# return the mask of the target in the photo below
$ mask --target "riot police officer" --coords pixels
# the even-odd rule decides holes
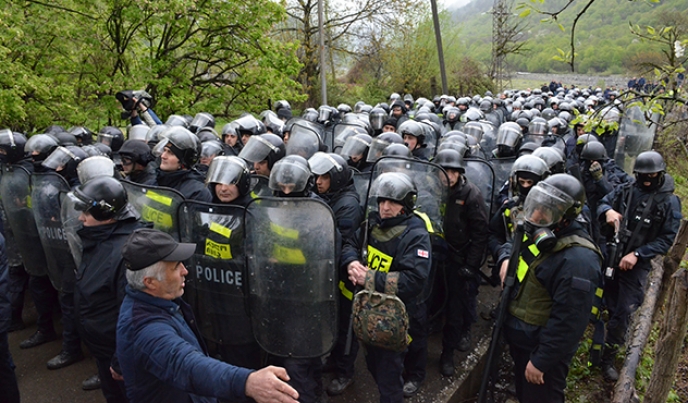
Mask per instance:
[[[415,158],[428,161],[428,159],[424,152],[424,148],[426,147],[425,140],[425,134],[419,122],[413,120],[409,120],[399,125],[398,130],[399,134],[403,136],[404,143]]]
[[[243,159],[233,156],[218,156],[210,164],[206,181],[207,184],[213,197],[213,203],[222,203],[238,205],[245,207],[252,199],[250,193],[250,173],[248,167]]]
[[[470,326],[477,321],[477,298],[480,279],[478,274],[489,236],[488,225],[488,214],[481,191],[465,175],[465,167],[462,155],[457,150],[447,149],[437,153],[434,162],[446,170],[449,179],[450,193],[446,206],[444,225],[445,238],[449,247],[449,257],[445,267],[448,300],[445,312],[446,318],[443,335],[443,348],[440,360],[440,372],[445,376],[452,376],[454,372],[453,350],[466,351],[470,348]]]
[[[540,252],[536,259],[528,263],[527,271],[519,286],[513,289],[505,323],[505,335],[514,363],[514,374],[517,396],[521,403],[538,402],[564,402],[564,392],[569,365],[587,325],[598,284],[601,284],[601,253],[582,226],[575,220],[585,204],[585,191],[577,178],[567,174],[555,174],[541,181],[529,191],[523,206],[527,238],[534,239]],[[508,263],[509,250],[505,249],[498,258],[497,263]],[[527,247],[521,247],[522,254]]]
[[[266,133],[255,136],[251,136],[239,154],[239,157],[253,164],[254,172],[259,175],[269,177],[274,164],[286,155],[286,148],[282,139],[277,135],[269,133]]]
[[[349,280],[356,285],[363,285],[368,271],[375,270],[375,290],[383,292],[388,273],[398,272],[399,276],[397,296],[405,303],[410,322],[409,333],[413,338],[413,329],[421,327],[426,320],[426,310],[425,303],[421,301],[421,295],[429,276],[431,265],[431,246],[430,237],[423,221],[413,213],[417,191],[414,184],[406,174],[397,172],[388,172],[380,175],[371,186],[371,194],[375,199],[379,211],[372,213],[370,226],[359,230],[354,237],[344,244],[340,264],[341,270],[346,270]],[[403,376],[405,351],[399,352],[366,345],[366,362],[369,370],[376,382],[380,393],[380,402],[403,402],[405,387]],[[366,264],[361,263],[363,249],[369,253]],[[409,385],[417,390],[418,385]],[[364,245],[364,238],[369,242]]]
[[[153,151],[156,155],[160,156],[160,166],[157,170],[157,185],[177,189],[186,199],[210,202],[213,198],[204,184],[204,176],[194,168],[199,158],[201,151],[201,146],[197,137],[188,130],[179,126],[174,126],[167,131],[167,137],[158,143]]]
[[[644,286],[651,268],[650,261],[657,255],[666,254],[671,246],[678,230],[681,217],[681,208],[680,201],[674,193],[674,182],[672,177],[666,173],[666,165],[662,156],[657,151],[649,151],[639,154],[634,164],[635,183],[619,186],[601,200],[596,212],[603,227],[611,228],[618,227],[621,240],[618,246],[618,262],[611,262],[615,267],[613,279],[607,278],[604,291],[609,317],[606,327],[605,345],[601,363],[603,375],[607,380],[614,381],[618,379],[618,373],[614,366],[614,361],[619,345],[623,345],[631,314],[642,304],[644,297]],[[607,240],[613,238],[613,230],[602,231],[608,235]]]
[[[155,160],[148,145],[143,141],[130,139],[124,142],[119,151],[122,164],[122,172],[127,180],[146,185],[152,185],[156,183],[156,174],[153,168],[153,164],[149,164]]]

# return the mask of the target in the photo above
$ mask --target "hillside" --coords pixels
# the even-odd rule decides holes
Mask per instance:
[[[576,42],[577,52],[576,72],[581,73],[623,74],[629,71],[633,57],[650,49],[650,45],[642,42],[632,35],[629,28],[629,22],[634,24],[660,26],[662,19],[668,15],[674,18],[682,14],[688,30],[688,3],[684,0],[664,0],[657,4],[650,4],[641,0],[630,2],[626,0],[597,0],[578,23]],[[525,25],[525,36],[528,40],[529,53],[519,56],[512,56],[507,60],[510,70],[548,73],[559,71],[567,71],[568,66],[551,58],[557,54],[556,48],[568,49],[571,23],[578,12],[584,6],[583,2],[577,2],[558,20],[567,29],[563,33],[556,24],[540,23],[543,16],[533,13],[522,20]],[[492,0],[473,0],[466,6],[450,11],[467,49],[472,56],[484,62],[489,61],[491,52],[492,16],[489,12],[492,7]],[[568,0],[546,0],[545,6],[550,12],[563,4]],[[522,0],[515,0],[513,4],[518,4]]]

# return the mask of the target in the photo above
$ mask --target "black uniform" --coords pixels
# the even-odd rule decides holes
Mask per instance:
[[[470,328],[471,324],[477,322],[477,297],[480,280],[478,275],[489,236],[487,225],[488,219],[483,196],[477,186],[462,176],[457,184],[451,188],[447,204],[444,225],[445,238],[449,247],[449,257],[445,268],[448,299],[446,309],[446,320],[444,329],[443,344],[444,349],[458,349],[459,340]]]
[[[397,296],[405,303],[410,322],[409,334],[413,338],[414,328],[422,328],[426,318],[426,305],[419,299],[429,276],[431,265],[431,244],[429,235],[423,221],[412,213],[381,220],[377,214],[370,218],[374,223],[368,234],[368,269],[378,270],[375,279],[375,289],[380,292],[384,291],[387,272],[399,272],[398,290]],[[404,381],[402,377],[405,352],[398,352],[367,346],[366,363],[378,386],[381,403],[403,402],[403,389]],[[363,246],[363,229],[357,232],[355,236],[344,244],[340,266],[341,278],[348,278],[347,269],[348,264],[356,260],[361,261],[361,250]],[[395,237],[391,235],[398,231]]]
[[[156,177],[156,172],[153,164],[149,163],[144,170],[139,171],[135,171],[125,177],[126,180],[136,183],[144,185],[155,185],[157,180]]]
[[[665,174],[664,182],[655,192],[649,192],[643,189],[637,183],[619,187],[602,199],[596,213],[603,226],[608,227],[604,219],[605,212],[613,208],[616,212],[623,212],[625,190],[633,192],[630,204],[625,217],[628,221],[628,229],[634,234],[625,247],[622,256],[632,252],[637,252],[638,260],[632,270],[617,270],[612,281],[606,281],[604,293],[606,305],[610,315],[607,327],[606,344],[615,345],[623,344],[631,313],[642,304],[644,297],[644,286],[651,268],[650,261],[657,255],[666,254],[673,243],[680,224],[681,216],[680,200],[674,193],[674,181],[670,175]],[[651,198],[654,199],[649,213],[642,227],[637,229],[645,208]]]
[[[535,281],[545,290],[551,304],[548,311],[546,302],[539,304],[527,304],[527,311],[517,314],[528,319],[519,319],[514,308],[517,298],[511,302],[508,316],[505,323],[505,334],[514,362],[514,373],[518,399],[522,403],[535,402],[539,403],[564,402],[564,393],[569,364],[577,349],[578,344],[587,326],[597,287],[602,282],[601,265],[601,256],[596,251],[577,244],[551,254],[543,253],[538,259],[544,259],[536,266],[531,264],[527,276],[533,276]],[[579,222],[575,221],[555,234],[559,240],[574,235],[591,241]],[[544,385],[538,385],[527,382],[525,378],[525,370],[529,361],[538,369],[544,373]],[[525,292],[533,283],[527,277],[515,293]],[[533,316],[544,313],[544,320],[530,320]]]
[[[177,190],[183,195],[186,200],[193,200],[207,202],[212,202],[212,196],[210,192],[204,184],[204,177],[201,173],[194,169],[186,170],[181,170],[170,172],[163,171],[158,168],[157,173],[157,186],[169,187]]]
[[[130,218],[116,223],[84,228],[77,231],[83,242],[83,257],[76,274],[76,283],[74,296],[77,321],[82,339],[96,360],[103,392],[108,402],[126,401],[123,382],[114,381],[109,370],[116,348],[115,337],[120,305],[125,295],[124,290],[126,284],[125,271],[121,249],[130,234],[142,225],[135,219]]]

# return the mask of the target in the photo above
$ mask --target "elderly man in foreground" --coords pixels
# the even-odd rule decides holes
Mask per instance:
[[[134,231],[125,244],[122,251],[127,267],[126,277],[128,283],[117,327],[117,354],[126,386],[127,395],[131,402],[215,402],[216,398],[234,401],[249,397],[258,402],[295,402],[299,394],[285,382],[290,379],[283,368],[269,367],[256,371],[233,366],[208,357],[190,307],[180,298],[184,291],[184,277],[188,273],[182,261],[191,257],[195,250],[196,244],[177,243],[170,235],[155,230],[145,228]]]

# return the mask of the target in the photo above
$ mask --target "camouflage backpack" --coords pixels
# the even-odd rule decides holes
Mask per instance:
[[[408,338],[409,320],[404,303],[395,295],[398,289],[399,272],[388,273],[384,293],[375,291],[375,270],[369,270],[366,275],[364,289],[355,295],[353,305],[353,330],[357,338],[364,344],[398,352],[405,350],[408,345]]]

